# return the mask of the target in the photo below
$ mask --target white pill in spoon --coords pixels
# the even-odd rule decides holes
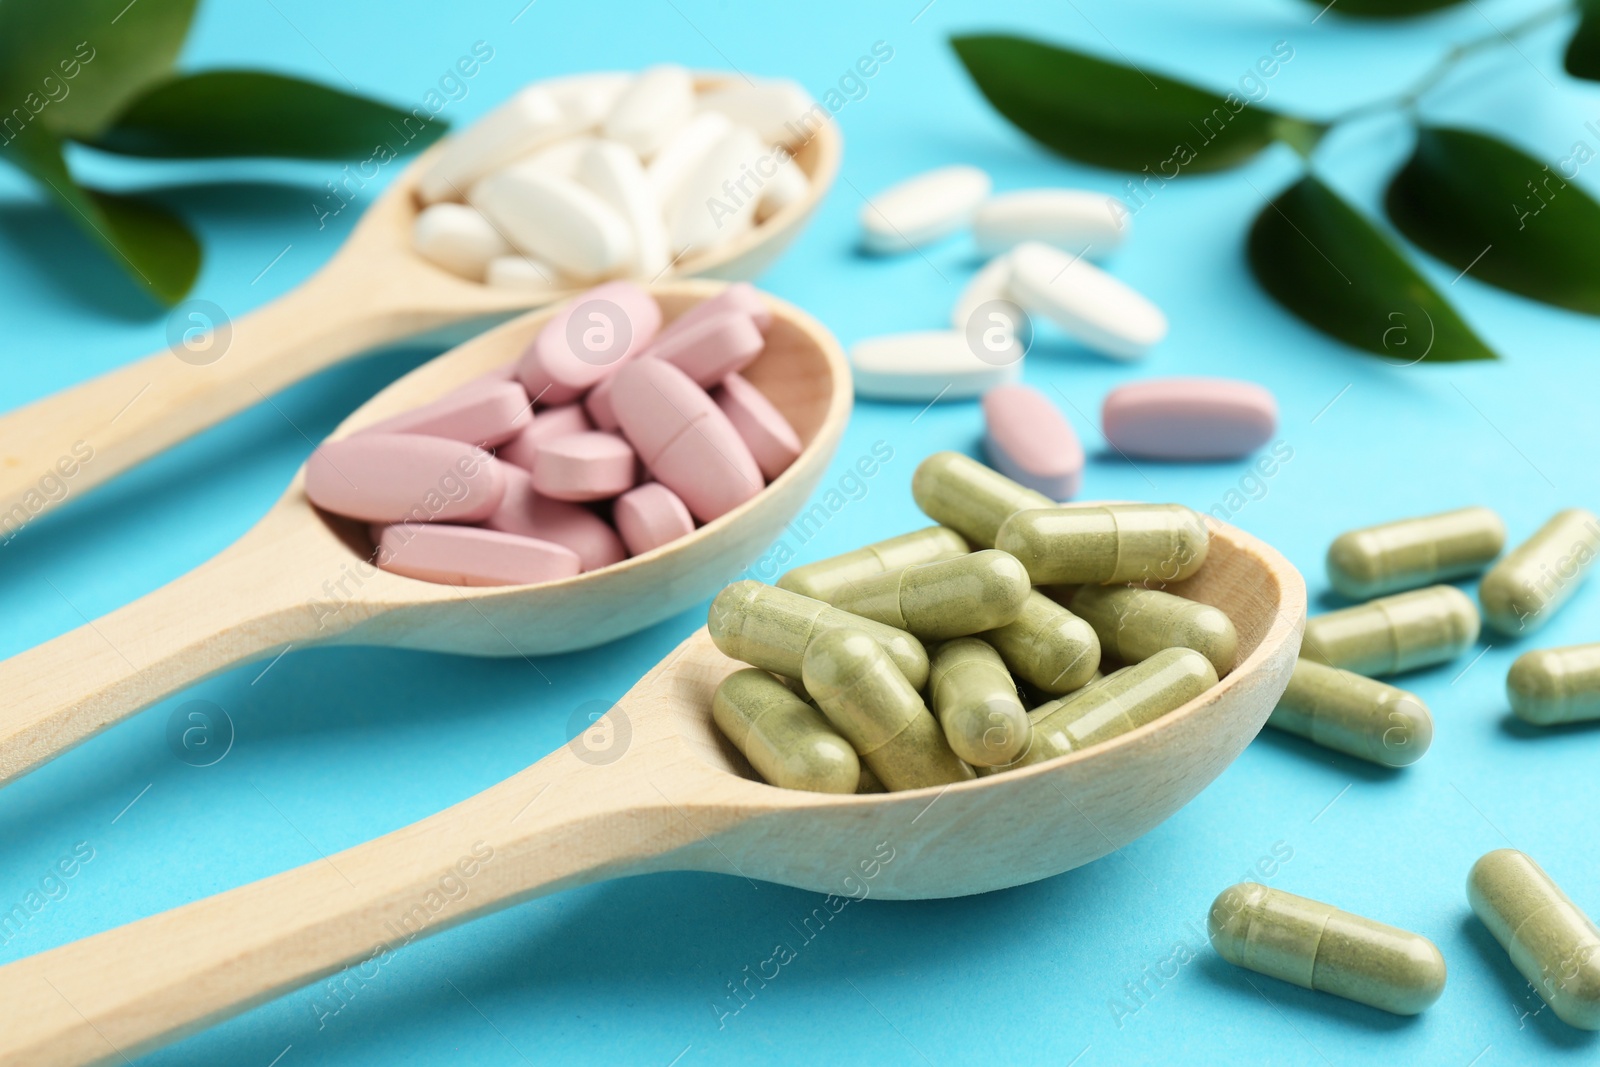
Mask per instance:
[[[580,158],[576,170],[577,180],[600,197],[626,220],[633,233],[634,251],[631,273],[644,278],[655,278],[668,266],[667,234],[659,201],[636,154],[628,147],[616,141],[598,140],[590,145]]]
[[[602,133],[606,138],[627,144],[644,160],[650,159],[692,116],[695,106],[693,80],[686,68],[674,65],[662,65],[645,70],[623,91],[602,127]]]
[[[625,219],[595,193],[573,182],[540,170],[515,165],[490,175],[473,186],[468,198],[518,249],[535,258],[547,261],[574,278],[586,281],[608,276],[628,265],[634,254],[634,237]]]
[[[445,143],[438,158],[417,180],[417,193],[424,204],[463,198],[470,187],[482,177],[533,151],[541,145],[572,132],[571,122],[554,95],[542,86],[534,85],[521,90],[507,102],[482,117]]]

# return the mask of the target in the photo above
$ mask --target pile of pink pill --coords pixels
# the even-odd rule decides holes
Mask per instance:
[[[798,458],[802,442],[780,411],[740,373],[762,354],[773,315],[750,285],[736,283],[663,326],[661,308],[644,288],[622,281],[602,285],[572,300],[544,326],[516,363],[479,378],[435,401],[318,447],[306,464],[305,489],[310,501],[327,511],[370,524],[377,566],[409,577],[455,585],[490,586],[553,581],[607,566],[665,545],[747,502]]]

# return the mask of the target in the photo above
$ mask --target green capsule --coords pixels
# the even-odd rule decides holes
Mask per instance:
[[[832,602],[838,608],[914,634],[924,640],[940,640],[977,633],[1015,620],[1031,590],[1027,572],[1015,558],[996,550],[985,550],[936,562],[913,565],[851,583],[835,592]]]
[[[792,569],[778,579],[777,586],[816,599],[830,602],[841,588],[892,570],[966,554],[969,550],[965,540],[953,530],[942,526],[932,526],[884,540],[856,550]]]
[[[1509,700],[1514,713],[1527,722],[1544,725],[1600,719],[1600,643],[1530,651],[1521,656],[1512,664],[1506,683]]]
[[[986,641],[964,636],[940,645],[931,656],[929,695],[932,708],[954,753],[975,766],[1007,765],[1027,748],[1032,729],[1010,674],[999,654]]]
[[[1026,683],[1052,696],[1073,692],[1085,685],[1096,675],[1101,657],[1101,644],[1090,625],[1044,594],[1032,590],[1026,599],[1018,618],[1003,626],[980,635],[997,650],[1010,668]]]
[[[861,764],[859,782],[856,793],[862,795],[888,792],[884,786],[868,766]]]
[[[803,682],[833,726],[844,735],[888,790],[897,791],[973,779],[973,769],[957,757],[948,744],[942,730],[915,689],[869,633],[846,627],[819,633],[804,653]]]
[[[1389,767],[1403,767],[1415,762],[1427,752],[1433,738],[1433,720],[1425,703],[1414,694],[1364,676],[1301,658],[1296,664],[1289,685],[1267,721],[1267,725],[1297,735],[1328,748]]]
[[[1235,665],[1238,643],[1237,631],[1228,616],[1218,608],[1162,591],[1138,586],[1084,586],[1071,599],[1072,610],[1092,626],[1098,636],[1104,654],[1127,664],[1138,663],[1166,648],[1183,647],[1200,652],[1212,663],[1220,677]]]
[[[955,530],[971,543],[985,548],[994,547],[997,530],[1010,515],[1023,509],[1056,507],[1056,502],[1036,491],[1023,486],[988,467],[960,453],[946,451],[930,455],[917,467],[912,479],[912,496],[921,510],[936,521]]]
[[[1421,935],[1356,915],[1320,902],[1247,881],[1224,890],[1215,900],[1208,915],[1209,937],[1221,957],[1235,965],[1309,989],[1327,993],[1399,1015],[1415,1015],[1435,1003],[1444,990],[1447,974],[1444,959],[1434,943]]]
[[[1474,865],[1468,877],[1467,892],[1471,908],[1508,954],[1514,965],[1564,1023],[1583,1030],[1600,1030],[1600,929],[1575,905],[1533,859],[1514,849],[1500,849],[1485,854]]]
[[[717,687],[713,699],[713,719],[723,733],[744,755],[767,783],[784,788],[833,793],[855,793],[859,785],[860,763],[856,753],[818,711],[765,671],[747,667],[731,674]]]
[[[762,669],[800,679],[806,649],[819,635],[833,629],[849,626],[872,636],[915,689],[926,684],[928,668],[926,649],[915,637],[903,631],[849,613],[796,593],[745,579],[725,587],[714,600],[708,614],[708,631],[714,643],[724,654]]]
[[[1471,507],[1348,531],[1334,540],[1328,551],[1326,565],[1331,585],[1342,595],[1359,601],[1479,573],[1500,553],[1505,541],[1505,525],[1498,515],[1486,507]]]
[[[1385,597],[1311,618],[1305,626],[1301,657],[1370,676],[1394,674],[1455,659],[1474,643],[1479,635],[1479,614],[1471,599],[1453,586],[1441,585]]]
[[[1486,620],[1497,630],[1508,635],[1528,634],[1544,624],[1567,600],[1582,581],[1600,549],[1600,519],[1586,509],[1561,510],[1527,540],[1509,552],[1481,580],[1479,593]]]
[[[1204,562],[1209,546],[1209,533],[1202,518],[1189,508],[1174,504],[1121,504],[1097,506],[1055,507],[1019,512],[1005,521],[995,539],[995,546],[1018,557],[1036,585],[1120,584],[1129,582],[1156,583],[1182,580],[1192,575]]]

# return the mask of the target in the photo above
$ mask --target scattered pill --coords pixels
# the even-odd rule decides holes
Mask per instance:
[[[997,256],[1026,241],[1038,241],[1076,255],[1100,258],[1120,246],[1126,235],[1130,213],[1118,198],[1104,194],[1070,189],[1031,189],[996,195],[981,203],[973,214],[973,235],[980,255]]]
[[[988,175],[977,167],[957,165],[932,170],[902,182],[880,193],[865,204],[860,214],[864,248],[879,253],[901,252],[925,245],[953,233],[969,223],[975,210],[988,194],[992,184]]]
[[[1137,586],[1085,586],[1077,590],[1070,603],[1071,611],[1094,627],[1104,655],[1126,664],[1138,663],[1167,648],[1180,647],[1198,651],[1211,662],[1219,676],[1226,675],[1236,662],[1238,639],[1236,628],[1226,614],[1216,607],[1159,590]]]
[[[577,504],[542,496],[535,491],[531,474],[519,467],[500,461],[506,488],[500,504],[482,524],[485,528],[554,543],[570,549],[578,555],[582,571],[592,571],[621,561],[631,554],[616,531],[595,513]]]
[[[569,404],[539,410],[533,417],[531,423],[497,449],[497,457],[531,471],[536,453],[540,444],[564,436],[593,430],[581,404]]]
[[[840,589],[889,571],[966,554],[969,549],[964,539],[953,530],[940,526],[933,526],[871,544],[856,550],[792,569],[778,579],[778,587],[823,601],[830,601]]]
[[[1467,508],[1400,520],[1346,532],[1335,539],[1328,550],[1326,564],[1331,586],[1346,597],[1363,600],[1475,574],[1483,570],[1500,553],[1505,541],[1505,526],[1497,514],[1484,506]]]
[[[423,203],[462,198],[470,187],[482,177],[551,141],[572,131],[572,124],[556,98],[544,87],[534,85],[522,89],[504,104],[496,108],[444,143],[437,158],[419,177],[416,190]]]
[[[1600,644],[1581,645],[1537,650],[1523,654],[1512,665],[1505,681],[1511,709],[1520,719],[1539,725],[1586,721],[1600,719]]]
[[[547,405],[567,405],[650,345],[660,328],[661,312],[651,294],[633,283],[619,281],[601,285],[572,299],[545,324],[518,362],[518,374],[528,394],[536,403]]]
[[[1111,447],[1133,458],[1198,461],[1240,459],[1269,442],[1277,426],[1277,403],[1271,392],[1252,382],[1210,378],[1163,378],[1131,383],[1112,390],[1102,405],[1102,431]]]
[[[955,530],[976,547],[994,547],[997,533],[1003,523],[1016,512],[1028,509],[1056,507],[1055,501],[960,453],[946,451],[932,454],[919,464],[912,478],[912,495],[919,508],[932,519]]]
[[[1432,717],[1425,703],[1412,693],[1365,676],[1302,658],[1297,661],[1288,687],[1268,719],[1267,725],[1300,736],[1321,746],[1388,767],[1405,767],[1419,760],[1431,745],[1434,730]]]
[[[1018,512],[1005,521],[995,536],[995,546],[1016,556],[1025,565],[1035,585],[1117,584],[1131,582],[1168,582],[1186,579],[1202,566],[1209,548],[1209,533],[1203,518],[1189,508],[1175,504],[1128,504],[1091,507],[1055,507]]]
[[[470,280],[483,281],[492,262],[514,251],[497,229],[476,208],[454,203],[436,203],[419,212],[413,227],[413,247],[424,257],[451,272]]]
[[[818,711],[765,671],[747,667],[731,674],[715,690],[712,707],[714,721],[726,737],[743,753],[763,779],[774,786],[819,792],[851,794],[857,791],[860,778],[860,760],[848,741],[841,737]]]
[[[435,401],[384,420],[365,429],[362,433],[421,434],[465,442],[487,448],[503,444],[532,426],[532,407],[522,386],[517,381],[480,379],[456,389]]]
[[[1099,637],[1088,623],[1042,593],[1031,591],[1016,620],[980,635],[996,648],[1009,667],[1027,683],[1051,697],[1075,691],[1087,684],[1096,676],[1102,653]]]
[[[644,353],[675,366],[703,388],[712,388],[729,375],[745,368],[761,354],[765,343],[762,334],[750,317],[739,311],[730,311],[698,321],[689,327],[660,338]]]
[[[584,502],[613,498],[630,489],[635,483],[636,458],[633,449],[619,435],[595,431],[564,436],[539,447],[531,472],[534,487],[540,495],[563,501]]]
[[[1370,676],[1394,674],[1449,661],[1459,656],[1478,639],[1480,627],[1478,610],[1469,597],[1451,585],[1439,585],[1380,598],[1310,618],[1306,624],[1301,654],[1304,658]]]
[[[976,355],[964,334],[953,331],[923,331],[874,338],[857,342],[849,351],[856,395],[874,399],[924,401],[975,397],[1021,378],[1021,358],[994,363]]]
[[[695,529],[693,519],[683,501],[666,486],[651,481],[630,490],[616,500],[613,515],[617,530],[631,555],[640,555],[687,535]]]
[[[515,165],[482,178],[468,193],[469,200],[511,244],[526,255],[549,263],[580,282],[590,282],[626,268],[633,261],[636,251],[633,235],[625,218],[594,192],[573,181],[537,168]]]
[[[955,755],[975,766],[1003,766],[1015,760],[1028,746],[1032,729],[1006,664],[992,646],[977,638],[963,637],[941,644],[931,655],[928,689],[931,706]]]
[[[1487,622],[1500,632],[1509,635],[1530,633],[1542,626],[1567,601],[1584,578],[1600,550],[1600,519],[1587,510],[1575,508],[1560,511],[1534,534],[1503,557],[1481,580],[1479,593]]]
[[[1116,359],[1140,358],[1167,334],[1167,318],[1153,303],[1121,281],[1085,260],[1039,242],[1026,242],[1011,252],[1012,274],[1009,287],[1012,298],[1028,313],[1046,318],[1083,345]]]
[[[554,581],[580,573],[579,556],[568,548],[549,542],[481,528],[430,523],[402,523],[384,527],[378,539],[376,562],[382,569],[412,578],[449,585],[476,586],[518,585]]]
[[[764,477],[770,482],[784,472],[799,457],[803,446],[797,434],[784,416],[759,389],[737,373],[731,373],[722,379],[712,397],[735,428],[749,449]]]
[[[1066,418],[1044,394],[1026,385],[999,386],[984,394],[982,403],[985,425],[985,451],[993,467],[1019,484],[1035,490],[1055,501],[1069,501],[1079,490],[1084,463],[1084,451]]]
[[[365,433],[321,444],[306,462],[304,486],[309,500],[320,508],[362,521],[388,524],[407,521],[476,522],[492,514],[504,495],[505,481],[499,466],[486,451],[465,442],[417,434]]]
[[[993,258],[973,276],[961,292],[952,311],[951,328],[965,337],[972,316],[985,304],[998,300],[1010,300],[1009,284],[1011,273],[1011,264],[1008,256],[1002,255]]]
[[[601,128],[604,137],[627,144],[643,159],[647,160],[691,119],[695,106],[694,82],[691,74],[681,66],[666,64],[644,70],[619,96]]]
[[[994,629],[1017,619],[1031,590],[1027,572],[1015,558],[991,548],[941,561],[917,564],[862,579],[837,589],[830,600],[836,607],[911,633],[924,641],[942,640]]]

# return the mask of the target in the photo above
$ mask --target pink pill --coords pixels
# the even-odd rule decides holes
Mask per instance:
[[[695,518],[708,523],[755,496],[765,485],[758,465],[729,419],[704,390],[677,368],[658,359],[642,359],[621,369],[612,398],[621,428],[655,478],[679,495]]]
[[[614,520],[630,555],[638,556],[692,533],[694,529],[694,522],[684,502],[667,487],[659,483],[653,482],[638,486],[619,497],[614,506]]]
[[[593,429],[580,404],[571,404],[540,410],[533,416],[531,423],[516,436],[496,450],[499,458],[528,470],[532,469],[535,455],[540,444],[573,434],[586,432]]]
[[[661,314],[658,305],[646,291],[631,282],[607,282],[573,299],[543,327],[518,364],[518,376],[533,401],[547,405],[566,404],[576,399],[650,344],[660,328]]]
[[[982,404],[986,427],[985,450],[992,465],[1004,475],[1057,501],[1070,501],[1078,492],[1085,460],[1083,449],[1066,418],[1044,394],[1026,385],[992,387],[983,397]]]
[[[755,288],[747,282],[736,282],[716,295],[688,309],[661,330],[659,340],[666,340],[678,333],[694,326],[705,319],[731,311],[741,312],[753,319],[756,326],[764,335],[772,324],[772,312]]]
[[[532,424],[532,408],[521,382],[480,378],[465,385],[428,404],[384,420],[366,429],[361,433],[406,433],[430,435],[490,447],[505,443]]]
[[[598,428],[605,430],[616,430],[618,426],[610,396],[615,386],[616,375],[614,374],[604,379],[591,389],[585,398],[583,406],[588,416]]]
[[[780,411],[754,386],[735,372],[727,376],[712,394],[713,398],[732,423],[750,450],[765,478],[770,482],[782,473],[800,454],[802,445],[796,433]]]
[[[475,522],[493,513],[504,495],[505,483],[499,466],[486,451],[464,442],[426,435],[365,433],[320,445],[305,465],[305,490],[312,503],[331,512],[368,522],[435,521]]]
[[[763,336],[749,316],[739,312],[729,312],[707,318],[652,345],[642,356],[661,359],[676,366],[702,387],[710,389],[728,375],[746,367],[760,355],[764,346]]]
[[[1271,438],[1277,426],[1277,404],[1271,392],[1256,383],[1235,380],[1200,378],[1170,378],[1137,382],[1115,389],[1106,397],[1102,409],[1102,430],[1111,445],[1128,456],[1172,460],[1216,460],[1240,458],[1259,448]]]
[[[425,581],[461,586],[494,586],[531,584],[562,579],[579,573],[579,556],[570,549],[550,542],[480,528],[439,524],[401,524],[386,526],[378,538],[377,564],[384,570]]]
[[[628,442],[616,434],[600,432],[588,432],[563,436],[539,446],[531,472],[534,488],[542,495],[564,501],[593,501],[615,497],[635,485],[635,454]]]
[[[539,495],[534,488],[531,474],[518,467],[503,463],[506,490],[500,506],[482,523],[485,528],[551,542],[564,546],[578,554],[583,572],[591,571],[622,561],[629,554],[617,532],[601,518],[584,506]]]

